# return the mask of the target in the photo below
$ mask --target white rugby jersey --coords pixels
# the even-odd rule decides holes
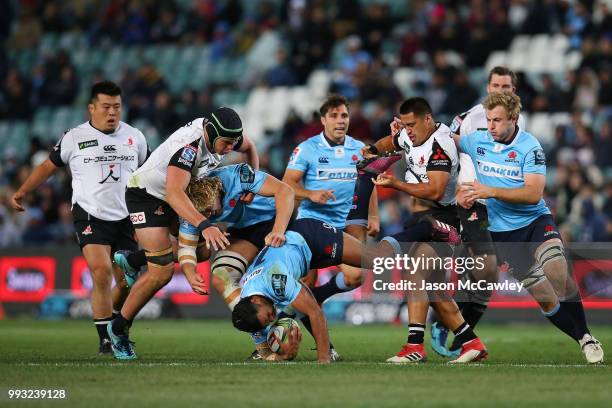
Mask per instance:
[[[486,110],[482,104],[478,104],[467,111],[455,117],[450,127],[452,133],[457,134],[461,137],[465,136],[480,130],[487,130]],[[459,153],[460,166],[458,180],[459,184],[466,182],[473,182],[476,178],[475,168],[469,155],[465,153]],[[523,116],[519,115],[518,124],[519,128],[525,130],[525,120]],[[484,200],[478,200],[480,201],[484,203]]]
[[[223,155],[211,153],[206,146],[204,138],[204,124],[205,118],[197,118],[177,130],[155,149],[145,163],[133,173],[128,183],[128,187],[144,188],[148,194],[165,201],[166,197],[166,178],[168,166],[172,165],[188,171],[195,177],[202,177],[222,163]],[[233,149],[238,149],[243,139],[241,139]]]
[[[57,167],[68,165],[72,174],[72,204],[78,203],[87,213],[102,220],[111,221],[117,221],[125,218],[129,215],[125,201],[125,189],[129,178],[136,169],[146,160],[148,152],[147,142],[141,131],[121,121],[113,133],[107,134],[96,129],[90,123],[86,122],[66,132],[51,152],[49,158]]]
[[[412,184],[428,182],[427,171],[445,171],[450,173],[449,181],[446,187],[443,198],[439,201],[434,203],[444,206],[450,205],[456,203],[455,195],[458,167],[459,161],[456,147],[451,135],[450,129],[444,124],[438,123],[436,131],[420,146],[413,146],[412,142],[408,136],[405,128],[400,132],[399,136],[395,142],[397,147],[404,150],[407,167],[405,175],[405,181]]]

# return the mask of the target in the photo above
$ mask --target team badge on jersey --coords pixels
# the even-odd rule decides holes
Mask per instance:
[[[189,162],[193,162],[196,156],[196,151],[194,147],[189,145],[182,149],[181,157]]]
[[[450,131],[456,134],[458,134],[459,133],[462,121],[462,120],[463,119],[458,116],[456,116],[453,120],[450,126]]]
[[[241,166],[239,170],[240,176],[240,182],[243,183],[247,183],[249,184],[254,182],[255,178],[255,171],[249,165],[245,164],[241,165]]]
[[[544,165],[546,164],[546,160],[544,151],[542,149],[538,149],[534,151],[534,157],[535,155],[534,164],[537,165]]]
[[[342,147],[339,146],[334,149],[335,158],[340,158],[344,157],[345,152],[343,147]]]
[[[505,161],[508,162],[516,163],[518,162],[517,157],[518,155],[516,151],[513,150],[508,153],[507,158]]]

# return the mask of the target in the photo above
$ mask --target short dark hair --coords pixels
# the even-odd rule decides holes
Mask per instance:
[[[402,115],[410,113],[414,113],[415,116],[421,117],[427,114],[433,114],[431,107],[425,98],[419,97],[414,97],[406,100],[402,103],[399,109],[399,113]]]
[[[99,94],[102,94],[112,96],[121,96],[122,92],[120,87],[115,83],[111,81],[105,80],[107,81],[102,81],[94,84],[91,89],[90,98],[90,102],[92,102],[97,98]]]
[[[349,110],[349,104],[346,98],[339,94],[330,94],[325,100],[321,106],[319,110],[321,117],[324,117],[329,110],[343,105],[347,106],[347,110]]]
[[[506,67],[502,66],[496,66],[490,70],[488,77],[488,84],[490,83],[493,75],[506,76],[510,76],[511,80],[512,86],[516,88],[517,87],[518,79],[516,73],[510,69]]]
[[[264,328],[257,318],[258,306],[252,302],[251,296],[241,299],[235,306],[232,312],[232,322],[235,328],[241,331],[252,333],[259,331]]]

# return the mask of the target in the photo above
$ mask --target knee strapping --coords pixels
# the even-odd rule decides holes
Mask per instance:
[[[213,275],[220,279],[223,283],[224,286],[223,297],[226,298],[232,294],[237,289],[239,289],[239,282],[247,268],[247,263],[246,259],[236,252],[224,250],[219,252],[213,261],[211,268]]]
[[[534,266],[528,272],[526,276],[522,277],[520,281],[526,289],[535,285],[545,280],[546,277],[542,268],[539,264]]]
[[[173,251],[171,246],[167,248],[159,251],[149,251],[145,250],[145,255],[148,262],[157,266],[162,267],[166,267],[173,264],[174,261],[173,256]]]
[[[564,245],[560,242],[558,242],[547,246],[536,253],[537,260],[540,266],[544,267],[548,262],[561,260],[565,261]]]

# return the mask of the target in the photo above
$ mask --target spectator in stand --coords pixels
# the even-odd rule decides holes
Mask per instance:
[[[283,86],[294,86],[297,82],[295,74],[292,67],[287,63],[287,52],[283,47],[279,47],[276,53],[276,63],[278,64],[266,72],[264,79],[265,83],[270,87]]]
[[[32,118],[32,106],[30,101],[31,89],[29,82],[15,69],[11,69],[4,81],[0,94],[0,119],[5,119],[26,120]]]
[[[562,94],[561,90],[554,81],[550,74],[542,74],[541,79],[542,89],[541,94],[545,101],[547,110],[549,112],[558,112],[562,110]]]
[[[466,72],[462,70],[457,70],[455,74],[447,95],[439,111],[442,114],[452,115],[464,111],[466,106],[473,106],[480,96],[478,91],[470,83]]]

